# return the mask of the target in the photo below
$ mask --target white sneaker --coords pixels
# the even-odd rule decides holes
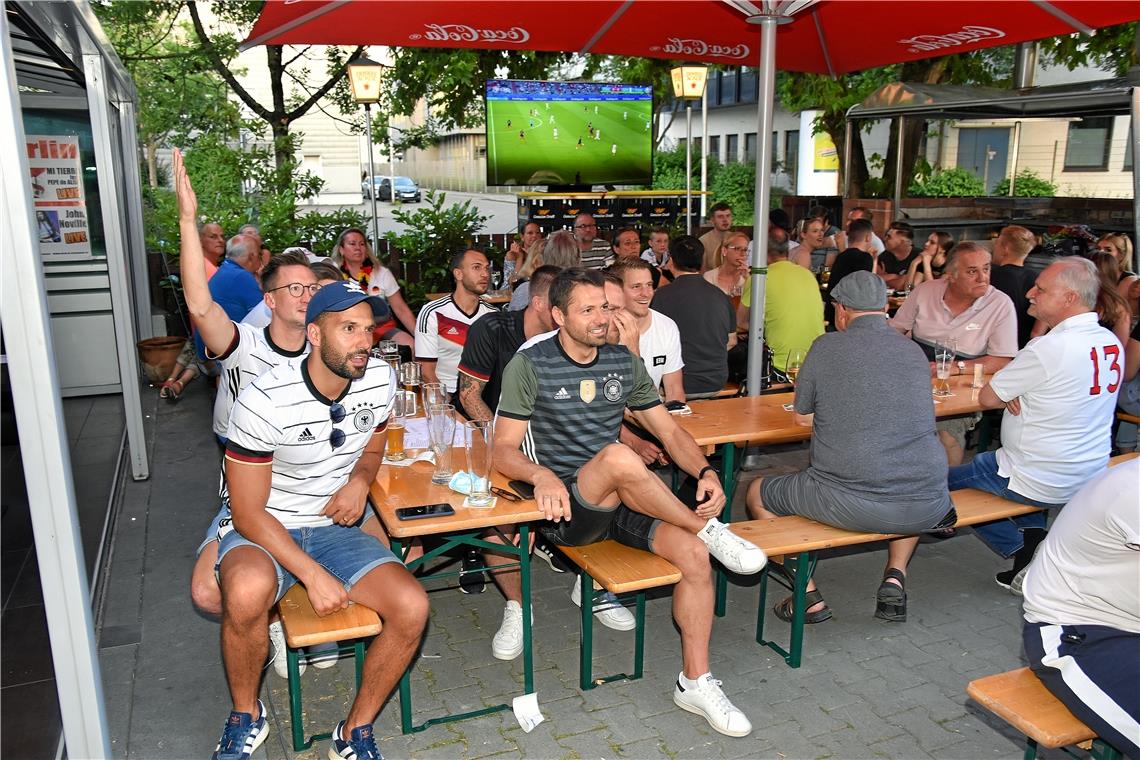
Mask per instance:
[[[308,647],[309,658],[307,662],[317,669],[327,669],[335,666],[339,659],[338,642],[327,642]]]
[[[633,630],[636,626],[635,616],[625,608],[613,593],[604,591],[595,596],[593,604],[593,613],[596,619],[607,627],[619,631],[626,631]],[[571,600],[576,606],[581,607],[581,576],[578,575],[571,593]]]
[[[512,660],[520,655],[524,648],[524,639],[522,609],[520,603],[509,599],[505,606],[502,623],[492,642],[492,654],[496,659],[505,660]],[[534,618],[532,609],[531,614],[531,623],[533,627]]]
[[[714,518],[710,518],[704,527],[695,535],[705,543],[710,554],[718,560],[731,572],[746,575],[754,574],[763,569],[767,562],[767,556],[760,548],[731,532],[729,526]]]
[[[679,677],[675,689],[673,699],[676,705],[685,710],[705,717],[713,729],[728,736],[741,737],[747,736],[752,731],[752,725],[745,715],[731,703],[721,689],[722,682],[714,678],[709,672],[697,678],[695,687],[688,689],[684,688]]]
[[[275,673],[282,678],[288,678],[287,661],[287,648],[282,623],[280,621],[269,624],[269,636],[273,655],[272,663]],[[303,674],[308,666],[303,660],[299,665],[299,673]]]

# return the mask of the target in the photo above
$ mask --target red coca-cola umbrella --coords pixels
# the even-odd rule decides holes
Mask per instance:
[[[768,205],[775,69],[835,75],[857,70],[1079,32],[1140,20],[1140,4],[1134,0],[916,0],[893,2],[882,0],[449,0],[268,0],[243,48],[266,44],[339,44],[580,52],[758,66],[760,80],[755,208],[756,233],[753,258],[751,345],[762,345],[764,278],[768,242],[763,223]],[[749,365],[749,392],[758,393],[762,351],[752,350]]]

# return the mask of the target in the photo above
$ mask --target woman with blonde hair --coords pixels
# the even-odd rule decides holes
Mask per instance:
[[[1092,259],[1097,268],[1101,280],[1096,303],[1098,322],[1104,327],[1114,333],[1123,345],[1127,345],[1131,327],[1132,312],[1124,296],[1120,294],[1117,284],[1121,278],[1120,267],[1115,256],[1109,253],[1101,251],[1094,254]]]
[[[1097,243],[1097,250],[1112,255],[1118,263],[1120,272],[1116,284],[1117,290],[1128,303],[1134,315],[1139,304],[1136,299],[1130,298],[1129,293],[1133,283],[1138,279],[1137,275],[1133,270],[1133,245],[1131,239],[1124,233],[1109,233],[1102,236]]]
[[[389,269],[380,265],[373,255],[371,248],[363,231],[357,228],[347,228],[340,234],[334,246],[332,258],[339,268],[344,278],[358,282],[367,293],[382,296],[388,301],[392,317],[374,328],[374,340],[389,339],[414,348],[415,318],[403,297],[398,283]],[[400,330],[396,318],[407,331]]]

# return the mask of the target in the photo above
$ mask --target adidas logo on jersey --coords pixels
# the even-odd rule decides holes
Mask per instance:
[[[315,442],[315,437],[308,428],[305,428],[300,435],[298,439],[299,442]]]
[[[566,389],[562,386],[554,395],[554,400],[566,400],[570,398],[570,395]]]
[[[460,333],[459,332],[456,328],[452,326],[447,329],[446,334],[449,335],[457,335]]]

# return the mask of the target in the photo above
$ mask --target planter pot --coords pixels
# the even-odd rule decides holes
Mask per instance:
[[[169,376],[186,341],[184,337],[165,336],[146,339],[138,342],[137,347],[144,372],[149,382],[153,385],[161,384]]]

